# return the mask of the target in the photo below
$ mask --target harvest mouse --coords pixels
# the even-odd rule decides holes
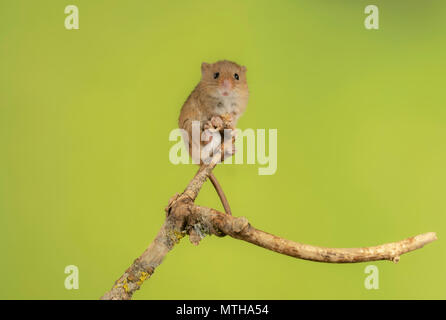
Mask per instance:
[[[247,70],[245,66],[241,66],[234,62],[223,60],[211,64],[207,63],[202,63],[201,68],[201,80],[189,96],[183,106],[179,118],[179,127],[187,132],[189,136],[185,139],[190,155],[199,154],[201,159],[194,159],[194,163],[203,163],[200,152],[193,154],[193,148],[200,148],[201,151],[207,144],[212,143],[212,135],[208,141],[193,141],[192,136],[192,121],[199,121],[200,135],[203,131],[208,130],[215,132],[221,132],[225,129],[235,129],[238,120],[245,110],[248,102],[249,93],[246,76]],[[231,214],[230,208],[225,196],[215,176],[211,173],[209,177],[215,188],[222,202],[227,214]],[[225,158],[232,155],[236,150],[222,150],[222,157]],[[221,145],[224,139],[222,137]]]

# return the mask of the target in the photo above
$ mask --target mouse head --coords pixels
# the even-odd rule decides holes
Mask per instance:
[[[241,66],[231,61],[224,60],[213,63],[214,64],[202,63],[201,67],[202,75],[201,83],[209,90],[208,93],[217,98],[235,98],[241,96],[247,96],[248,90],[246,75],[247,70],[245,66]]]

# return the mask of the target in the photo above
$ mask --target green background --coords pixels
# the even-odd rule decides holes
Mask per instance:
[[[154,238],[164,219],[164,208],[172,195],[182,191],[197,169],[194,165],[174,165],[169,162],[169,132],[176,127],[180,108],[200,78],[200,63],[228,59],[247,66],[251,96],[248,108],[238,125],[241,129],[254,128],[278,129],[278,169],[274,176],[258,176],[258,165],[229,165],[217,167],[215,171],[228,196],[234,215],[247,217],[254,226],[286,238],[315,245],[339,247],[366,246],[395,241],[423,232],[436,231],[440,240],[417,251],[402,256],[399,264],[384,261],[371,263],[379,267],[380,290],[366,290],[364,286],[366,263],[343,265],[317,263],[293,259],[229,238],[206,237],[197,248],[185,238],[166,258],[150,280],[134,295],[134,299],[363,299],[446,298],[446,250],[444,236],[446,229],[446,128],[445,59],[446,3],[442,1],[232,1],[34,1],[0,0],[0,241],[2,285],[0,298],[63,299],[99,299]],[[79,6],[80,30],[64,29],[64,8],[71,3]],[[380,10],[380,30],[366,30],[364,9],[367,4],[377,4]],[[73,264],[79,267],[79,290],[64,289],[64,267]],[[210,183],[205,184],[197,203],[222,209]]]

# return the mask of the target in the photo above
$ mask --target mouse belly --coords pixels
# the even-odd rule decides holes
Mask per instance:
[[[215,106],[213,110],[215,115],[221,115],[235,112],[237,108],[237,101],[236,101],[232,99],[223,99],[219,101],[218,101]]]

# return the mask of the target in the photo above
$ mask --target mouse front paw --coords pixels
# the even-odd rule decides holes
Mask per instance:
[[[215,129],[220,130],[224,129],[225,125],[224,120],[219,116],[213,116],[209,122]]]
[[[203,126],[203,131],[208,131],[213,133],[215,132],[219,132],[220,130],[220,128],[216,127],[212,122],[210,119],[209,121],[205,122],[205,124]]]
[[[220,116],[223,121],[224,125],[224,128],[229,129],[235,129],[234,124],[234,118],[232,114],[230,113],[226,113]]]

